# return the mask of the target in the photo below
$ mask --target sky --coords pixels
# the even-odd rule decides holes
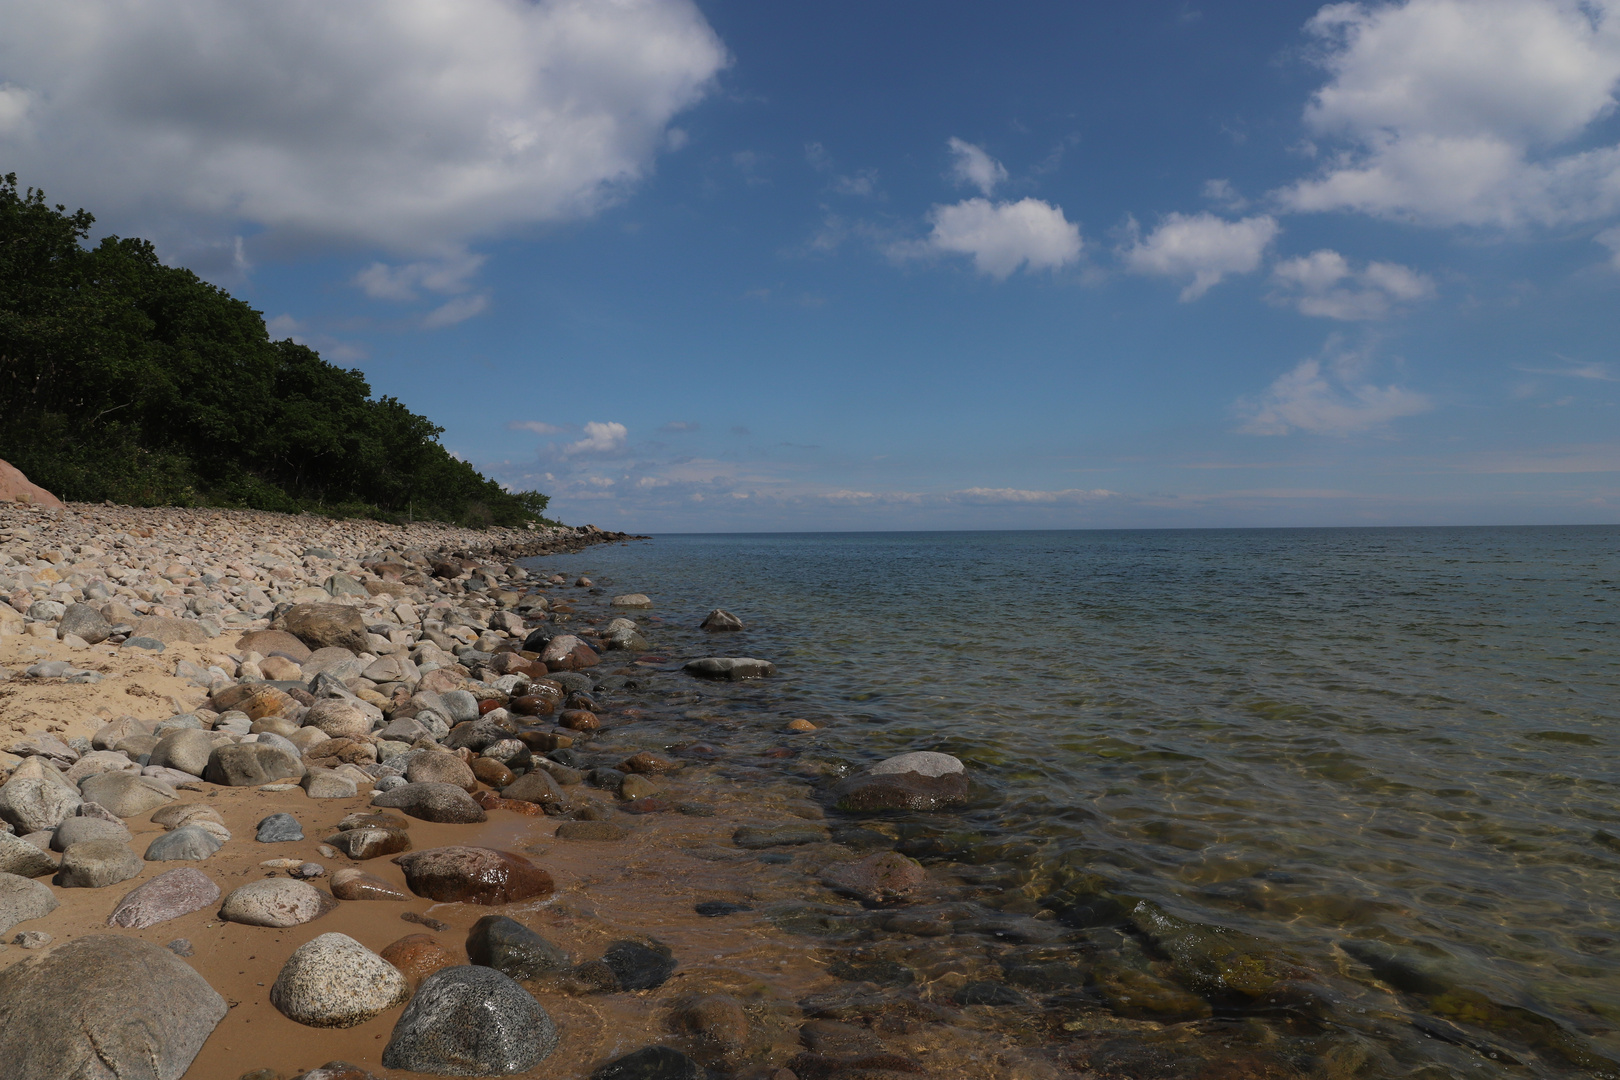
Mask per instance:
[[[98,218],[98,234],[136,235],[263,311],[273,335],[306,343],[443,426],[445,447],[510,487],[546,491],[560,520],[647,532],[1579,523],[1620,523],[1620,0],[1408,0],[1386,3],[1201,0],[981,3],[904,0],[289,0],[264,6],[225,0],[80,0],[72,5],[0,0],[0,170]]]

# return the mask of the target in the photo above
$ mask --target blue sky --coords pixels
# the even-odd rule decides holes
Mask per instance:
[[[444,444],[506,483],[548,491],[561,518],[641,531],[1620,522],[1620,0],[1428,0],[1359,4],[1197,2],[968,4],[631,0],[358,0],[349,4],[95,1],[59,6],[0,0],[0,158],[24,183],[97,213],[105,230],[141,236],[263,310],[277,336],[296,336],[445,426]]]

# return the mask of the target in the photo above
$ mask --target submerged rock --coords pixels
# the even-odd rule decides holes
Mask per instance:
[[[701,678],[734,681],[772,676],[777,672],[774,664],[760,659],[740,657],[710,657],[690,661],[684,665],[684,671]]]
[[[906,899],[926,881],[926,874],[921,864],[894,850],[874,854],[853,862],[836,864],[823,871],[822,882],[828,887],[871,904],[895,903]]]

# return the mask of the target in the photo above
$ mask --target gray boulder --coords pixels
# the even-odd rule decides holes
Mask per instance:
[[[67,608],[57,628],[59,637],[72,633],[92,645],[99,644],[107,639],[111,634],[112,626],[95,607],[84,604],[73,604]]]
[[[744,629],[744,625],[740,619],[733,614],[717,608],[712,610],[705,618],[700,625],[701,629],[712,632],[737,631]]]
[[[81,781],[89,777],[107,772],[127,772],[140,773],[142,766],[137,761],[120,752],[108,750],[91,750],[68,768],[63,778],[76,787]]]
[[[306,768],[298,756],[278,746],[258,742],[219,746],[212,752],[203,775],[207,781],[226,786],[258,786],[289,778],[296,779],[303,776]]]
[[[169,732],[162,737],[150,753],[148,765],[169,768],[197,777],[203,776],[212,752],[219,746],[232,742],[227,735],[199,729],[186,728]]]
[[[121,821],[107,821],[98,817],[76,816],[64,820],[52,834],[51,849],[61,852],[77,843],[90,840],[111,840],[127,844],[131,837],[129,830]]]
[[[250,925],[274,927],[290,927],[317,919],[334,909],[339,903],[328,894],[303,881],[280,877],[258,880],[238,887],[226,896],[220,910],[220,917],[227,921]]]
[[[492,1076],[523,1072],[534,1067],[554,1050],[558,1037],[554,1022],[532,995],[513,979],[489,967],[460,966],[441,969],[424,980],[395,1026],[381,1061],[385,1067],[440,1075],[463,1076]]]
[[[81,783],[80,789],[84,799],[95,802],[121,818],[129,818],[150,812],[178,797],[174,788],[156,778],[125,773],[105,773],[87,779]]]
[[[143,929],[212,906],[221,896],[220,888],[198,868],[184,867],[165,872],[133,890],[122,899],[109,916],[108,925],[134,929]]]
[[[477,823],[486,820],[487,815],[481,806],[465,791],[454,785],[442,783],[407,783],[401,786],[374,796],[371,804],[381,807],[401,809],[408,815],[426,821],[446,823]]]
[[[145,852],[144,860],[148,862],[167,861],[200,861],[208,858],[223,845],[223,840],[197,823],[180,827],[159,836],[152,841]]]
[[[33,844],[10,833],[0,833],[0,874],[32,878],[55,872],[57,862],[50,854],[41,851]],[[83,820],[69,817],[68,821]]]
[[[299,841],[305,839],[300,823],[291,814],[281,812],[268,816],[259,822],[256,831],[256,841],[263,843],[277,843]]]
[[[5,1062],[7,1075],[23,1078],[90,1080],[180,1080],[227,1010],[227,1002],[196,972],[166,948],[139,939],[108,935],[96,935],[72,940],[42,955],[29,957],[0,973],[0,1060]]]
[[[312,649],[318,649],[331,647],[348,649],[357,654],[366,650],[369,643],[368,632],[358,608],[337,604],[295,604],[271,625],[271,629],[286,630]]]
[[[293,951],[270,990],[270,1001],[286,1017],[309,1027],[344,1028],[356,1026],[409,999],[410,986],[400,971],[354,939],[338,932],[320,935]]]
[[[56,909],[60,904],[49,886],[41,882],[9,873],[0,873],[0,933],[5,933],[18,923],[44,917]]]
[[[141,859],[124,842],[104,839],[83,841],[70,847],[63,853],[61,865],[54,880],[55,885],[66,888],[101,888],[124,881],[139,875],[143,868]]]
[[[12,825],[20,835],[45,830],[52,830],[66,818],[75,814],[83,799],[80,795],[58,782],[42,778],[14,778],[0,787],[0,818]]]
[[[693,675],[703,678],[734,681],[772,676],[776,671],[775,665],[767,661],[743,657],[710,657],[691,661],[684,665],[684,670]]]

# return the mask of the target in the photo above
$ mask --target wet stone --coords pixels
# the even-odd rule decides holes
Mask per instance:
[[[752,850],[780,846],[792,846],[823,842],[831,839],[830,831],[825,826],[799,825],[781,825],[765,827],[741,826],[733,833],[733,841],[737,846]]]
[[[926,873],[919,863],[898,852],[887,850],[853,862],[836,864],[823,871],[822,881],[827,887],[854,897],[868,904],[888,904],[903,901],[926,882]]]
[[[486,1076],[523,1072],[532,1068],[554,1050],[558,1038],[555,1024],[535,999],[515,981],[493,969],[474,966],[460,966],[442,969],[425,979],[396,1024],[382,1057],[384,1067],[441,1075]]]
[[[330,883],[333,896],[340,900],[408,900],[410,896],[392,883],[353,867],[338,869],[332,874]]]
[[[270,815],[257,823],[256,840],[261,843],[278,843],[300,841],[304,839],[304,834],[298,820],[291,815],[283,812]]]
[[[555,834],[558,839],[574,841],[583,841],[606,842],[621,840],[627,835],[627,830],[615,823],[604,821],[573,821],[560,824]]]
[[[729,915],[753,911],[750,906],[743,904],[726,901],[703,901],[695,905],[694,910],[698,915],[706,917],[721,917]]]
[[[1027,1004],[1028,1000],[1026,996],[1018,991],[1001,983],[982,981],[968,983],[957,990],[952,999],[958,1006],[990,1006],[994,1007],[1013,1006]]]
[[[654,1046],[641,1049],[612,1061],[594,1071],[589,1080],[704,1080],[705,1072],[692,1058],[670,1047]]]
[[[473,964],[493,968],[515,979],[528,980],[547,974],[566,970],[570,964],[569,956],[560,948],[517,921],[503,916],[489,915],[481,918],[472,928],[466,940],[467,955]]]
[[[409,934],[397,940],[382,950],[380,955],[402,973],[414,988],[436,971],[461,965],[461,959],[430,934]]]
[[[663,984],[676,969],[677,963],[668,947],[656,942],[641,942],[626,940],[613,943],[604,953],[602,961],[613,973],[620,989],[624,991],[653,989]]]
[[[549,873],[520,855],[488,848],[465,846],[448,846],[398,855],[393,861],[404,869],[408,885],[415,894],[441,902],[460,902],[495,905],[550,895],[554,890],[554,883]]]
[[[361,861],[409,850],[411,846],[409,834],[402,829],[365,827],[341,831],[326,838],[325,843],[351,858]]]

